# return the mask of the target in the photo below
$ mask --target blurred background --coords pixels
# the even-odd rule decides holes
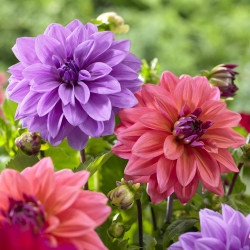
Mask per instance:
[[[0,0],[1,4],[0,13],[0,71],[6,71],[9,66],[17,62],[11,50],[17,38],[23,36],[36,36],[44,31],[48,24],[55,22],[65,25],[76,18],[84,22],[94,19],[103,12],[114,11],[125,19],[126,24],[130,24],[130,30],[127,34],[117,35],[116,39],[130,39],[132,43],[131,51],[141,59],[151,60],[156,57],[159,59],[160,71],[169,70],[178,75],[185,74],[198,75],[202,69],[210,69],[214,66],[221,63],[235,63],[240,65],[236,70],[241,74],[235,82],[240,88],[234,101],[229,104],[232,110],[250,112],[250,12],[250,0],[212,0],[208,1],[198,0],[73,0],[62,0],[58,1],[48,0]]]

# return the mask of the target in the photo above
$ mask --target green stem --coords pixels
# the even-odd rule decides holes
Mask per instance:
[[[80,157],[81,163],[84,163],[86,161],[85,150],[84,149],[80,151]],[[88,190],[88,183],[87,181],[84,187],[84,190]]]
[[[167,201],[167,205],[166,220],[166,224],[170,224],[170,223],[172,216],[173,202],[174,194],[172,194],[168,197]]]
[[[136,200],[137,207],[138,217],[138,222],[139,238],[139,245],[140,249],[143,249],[143,231],[142,216],[142,211],[141,202],[139,198],[138,200]]]

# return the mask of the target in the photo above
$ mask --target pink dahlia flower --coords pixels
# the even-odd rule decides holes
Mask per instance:
[[[240,125],[246,129],[249,134],[250,132],[250,114],[242,113],[241,112],[241,116],[242,118],[240,122]]]
[[[69,145],[76,150],[81,150],[86,146],[89,136],[97,138],[101,136],[113,134],[115,123],[115,114],[122,108],[130,108],[138,103],[133,93],[139,90],[142,83],[138,78],[137,72],[140,68],[141,62],[136,56],[130,53],[130,40],[114,40],[114,34],[109,31],[98,32],[97,27],[90,23],[83,25],[79,20],[74,20],[65,27],[59,24],[50,24],[43,34],[36,37],[26,37],[18,38],[12,50],[20,62],[8,68],[11,75],[8,88],[9,98],[19,104],[17,110],[15,118],[23,120],[23,126],[31,132],[39,132],[42,138],[55,146],[61,143],[63,139],[67,138]]]
[[[148,183],[147,191],[154,203],[160,202],[174,192],[182,203],[187,203],[196,192],[200,179],[205,189],[223,196],[224,191],[220,177],[221,173],[234,172],[238,171],[234,161],[228,149],[230,147],[236,148],[244,144],[245,139],[230,127],[237,126],[241,118],[239,114],[226,109],[226,104],[220,100],[220,90],[216,87],[210,87],[208,80],[204,77],[192,77],[185,75],[179,78],[170,72],[164,72],[158,85],[146,84],[136,94],[139,104],[133,108],[120,110],[119,115],[121,124],[117,126],[115,132],[119,141],[115,145],[112,150],[116,155],[129,160],[124,173],[128,179],[132,179],[137,182]]]
[[[2,224],[7,223],[12,226],[21,226],[24,230],[29,229],[33,231],[34,235],[39,234],[45,239],[49,240],[51,246],[57,246],[63,244],[71,244],[75,245],[77,249],[106,249],[94,230],[98,226],[105,221],[110,212],[110,207],[105,205],[108,200],[103,194],[80,189],[84,186],[90,174],[86,171],[74,173],[70,170],[66,169],[56,172],[54,170],[52,162],[50,158],[44,158],[34,166],[27,168],[20,173],[14,170],[8,169],[4,170],[0,176],[0,220]]]

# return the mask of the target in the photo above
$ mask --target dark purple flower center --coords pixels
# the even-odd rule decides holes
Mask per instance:
[[[70,60],[64,64],[60,67],[58,69],[58,73],[62,81],[63,82],[69,84],[77,84],[78,80],[79,68],[76,63],[72,60]]]
[[[199,141],[199,140],[206,131],[208,128],[212,126],[214,122],[213,121],[209,121],[203,122],[203,121],[198,119],[198,118],[202,112],[201,108],[199,108],[195,109],[190,115],[190,110],[188,106],[184,105],[179,115],[179,119],[174,125],[173,135],[175,135],[177,139],[182,141],[185,144],[189,144],[192,146],[202,146],[203,142]]]
[[[38,232],[39,231],[44,227],[45,219],[45,215],[44,210],[42,204],[39,203],[35,197],[31,195],[29,196],[28,196],[24,194],[23,195],[24,200],[19,200],[9,197],[9,206],[7,211],[1,211],[1,212],[11,225],[16,225],[21,226],[28,229],[32,229],[34,233]]]

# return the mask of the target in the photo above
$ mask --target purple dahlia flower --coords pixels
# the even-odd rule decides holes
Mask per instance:
[[[238,211],[236,211],[229,206],[222,204],[222,215],[217,212],[207,209],[201,210],[199,214],[200,220],[201,232],[187,233],[184,234],[179,237],[179,241],[175,243],[168,248],[170,250],[250,250],[250,214],[246,217]]]
[[[86,146],[89,136],[96,137],[112,134],[114,129],[115,122],[114,115],[122,108],[129,108],[138,103],[133,93],[139,90],[142,83],[138,78],[137,72],[140,68],[141,62],[137,57],[129,52],[131,42],[127,40],[114,40],[114,35],[111,31],[98,32],[97,27],[90,23],[83,25],[79,20],[74,20],[65,27],[58,24],[50,24],[43,34],[35,38],[31,37],[18,38],[12,50],[20,62],[8,68],[11,75],[8,88],[9,98],[19,104],[16,113],[15,119],[22,119],[23,127],[27,127],[30,132],[39,132],[42,138],[57,146],[63,139],[67,137],[69,145],[76,150],[81,150]]]

